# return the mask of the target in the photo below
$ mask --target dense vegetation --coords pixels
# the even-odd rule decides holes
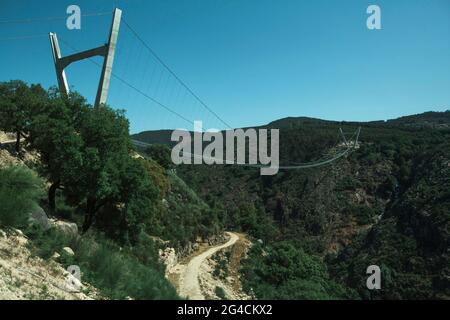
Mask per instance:
[[[402,118],[397,121],[364,123],[340,123],[304,118],[290,118],[277,121],[267,126],[280,128],[280,155],[282,163],[306,162],[323,157],[323,153],[337,144],[338,129],[342,127],[345,132],[352,132],[361,125],[360,148],[344,159],[325,167],[296,171],[282,171],[273,177],[261,176],[257,170],[232,166],[182,166],[177,168],[180,176],[191,185],[210,206],[222,212],[224,227],[241,230],[263,241],[263,246],[252,249],[244,267],[244,282],[247,289],[252,289],[259,298],[344,298],[352,296],[361,298],[418,299],[449,298],[449,293],[450,201],[449,193],[450,167],[449,131],[450,111]],[[382,291],[369,291],[366,287],[366,268],[372,264],[380,265],[383,275]],[[291,262],[298,258],[314,261],[321,273],[320,277],[308,277]],[[272,278],[280,271],[286,278]],[[282,244],[289,246],[288,250],[278,248]],[[313,281],[307,286],[302,279]]]
[[[351,290],[347,290],[344,286],[338,284],[330,278],[326,267],[319,257],[307,254],[293,242],[287,241],[280,241],[264,247],[264,248],[258,244],[253,247],[249,254],[249,258],[245,261],[242,272],[245,279],[245,289],[255,294],[258,298],[265,299],[346,299],[358,297]]]
[[[160,143],[139,151],[145,158],[139,157],[129,140],[128,123],[124,113],[106,106],[96,109],[89,105],[83,97],[73,93],[69,98],[61,97],[55,89],[45,90],[37,85],[30,86],[18,80],[0,84],[0,130],[16,133],[14,151],[20,158],[25,150],[36,150],[40,160],[28,168],[8,168],[0,170],[0,226],[27,228],[29,212],[39,204],[52,216],[76,222],[82,231],[82,237],[69,237],[52,229],[44,231],[34,227],[26,230],[33,243],[35,253],[47,259],[59,251],[61,264],[80,264],[87,279],[109,298],[173,298],[177,295],[165,278],[156,254],[162,239],[181,250],[199,237],[205,238],[226,229],[246,232],[255,242],[242,266],[242,281],[247,291],[265,299],[448,299],[450,295],[450,142],[450,112],[423,114],[386,121],[363,123],[342,123],[306,118],[289,118],[274,121],[267,127],[280,128],[280,163],[287,164],[312,161],[334,152],[339,139],[338,128],[350,133],[362,125],[359,148],[345,158],[328,166],[305,170],[281,171],[276,176],[260,176],[259,170],[235,166],[174,166],[169,159],[170,149],[163,145],[167,140],[167,131],[141,133],[133,138]],[[382,271],[382,290],[370,291],[365,287],[366,267],[378,264]],[[69,258],[62,249],[65,245],[73,248],[75,255]]]
[[[98,234],[91,232],[80,238],[54,229],[50,229],[44,232],[38,228],[27,229],[27,235],[33,241],[32,252],[47,260],[57,252],[60,256],[58,260],[65,267],[72,265],[78,265],[82,271],[82,281],[90,284],[100,290],[99,294],[110,299],[178,299],[176,292],[172,285],[165,279],[163,266],[158,261],[157,248],[152,240],[145,234],[141,234],[137,242],[132,246],[119,247],[117,243]],[[76,255],[70,257],[63,247],[70,247]]]
[[[25,167],[8,167],[10,168],[0,169],[0,227],[18,227],[16,228],[27,226],[30,212],[37,207],[37,204],[41,197],[43,189],[43,181],[29,169]]]
[[[129,138],[129,124],[123,111],[104,106],[100,108],[92,108],[80,94],[72,93],[68,98],[60,96],[55,88],[51,88],[48,92],[36,85],[28,86],[19,80],[0,84],[0,130],[7,131],[13,130],[27,140],[21,144],[39,153],[39,164],[36,169],[49,183],[47,199],[44,204],[48,206],[50,213],[57,216],[61,214],[76,220],[82,215],[82,231],[87,232],[93,224],[116,241],[133,243],[142,231],[174,241],[174,245],[179,245],[193,239],[198,235],[206,236],[217,230],[215,221],[204,218],[208,208],[177,176],[169,172],[170,165],[167,158],[163,160],[166,150],[149,150],[149,159],[139,159],[134,151]],[[177,230],[170,229],[176,219],[186,222],[181,225],[175,223]],[[180,207],[180,198],[186,204]],[[20,155],[20,144],[16,152]],[[21,123],[14,127],[11,123]],[[20,112],[11,112],[20,108]]]
[[[29,165],[33,170],[23,167],[11,167],[0,170],[0,227],[22,228],[32,240],[33,252],[48,260],[57,251],[61,256],[60,261],[66,265],[77,264],[82,268],[84,276],[106,296],[111,298],[160,299],[171,299],[177,297],[174,289],[164,277],[164,269],[159,260],[157,252],[163,240],[168,240],[170,245],[181,248],[198,237],[206,237],[219,231],[217,219],[211,219],[208,206],[172,172],[160,156],[165,152],[149,152],[156,159],[138,157],[129,139],[129,124],[123,112],[106,106],[94,108],[79,94],[73,93],[68,97],[60,96],[54,87],[47,91],[38,85],[29,86],[21,81],[12,81],[0,84],[0,131],[16,133],[17,140],[13,150],[19,159],[28,151],[36,152],[38,159]],[[63,234],[54,228],[44,230],[34,223],[30,224],[30,213],[41,205],[51,216],[76,222],[82,231],[82,236]],[[71,247],[76,254],[68,258],[61,249],[66,246]]]

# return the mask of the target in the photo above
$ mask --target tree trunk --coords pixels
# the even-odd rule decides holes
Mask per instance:
[[[17,154],[20,154],[20,138],[21,136],[20,131],[17,131],[16,138],[15,151],[16,149]]]
[[[60,184],[60,180],[56,180],[50,187],[48,193],[48,197],[49,207],[52,214],[54,214],[56,209],[56,190],[59,188]]]
[[[92,225],[96,210],[96,200],[92,198],[88,198],[86,204],[86,212],[84,222],[82,228],[82,232],[83,234],[88,231],[91,226]]]

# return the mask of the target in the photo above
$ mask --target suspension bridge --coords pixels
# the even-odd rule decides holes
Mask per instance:
[[[48,34],[10,36],[6,38],[0,38],[0,42],[5,41],[27,40],[37,38],[50,37],[51,50],[55,67],[56,77],[61,94],[70,95],[70,79],[66,77],[65,68],[75,62],[82,60],[89,60],[100,72],[100,79],[94,104],[97,108],[106,103],[109,95],[109,100],[122,101],[120,107],[129,110],[141,105],[152,109],[152,116],[167,120],[167,116],[176,118],[179,123],[194,125],[194,119],[202,119],[211,128],[222,128],[228,130],[233,128],[196,93],[156,52],[144,38],[122,14],[121,10],[116,9],[112,12],[102,12],[83,14],[84,18],[94,19],[105,17],[112,20],[110,29],[105,42],[90,49],[82,50],[64,37],[58,36],[53,31]],[[361,128],[357,128],[348,139],[341,129],[339,133],[341,141],[324,156],[314,161],[306,163],[298,163],[280,164],[279,169],[291,170],[314,168],[330,164],[346,156],[359,147],[358,141]],[[15,24],[56,23],[60,26],[67,16],[9,20],[0,20],[0,25]],[[220,159],[225,164],[253,167],[262,167],[265,165],[239,163],[235,161]],[[133,144],[138,147],[148,147],[147,143],[132,139]],[[204,155],[185,153],[183,154],[194,158],[199,157],[206,159]],[[97,57],[103,58],[103,63],[98,62]],[[161,119],[160,124],[164,128],[165,121]],[[122,62],[114,67],[115,60]],[[217,162],[217,158],[208,158]],[[61,42],[63,49],[58,46]]]

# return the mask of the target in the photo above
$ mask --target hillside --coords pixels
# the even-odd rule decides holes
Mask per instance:
[[[333,126],[340,125],[344,126],[348,125],[357,126],[370,126],[381,127],[386,126],[412,128],[415,129],[425,128],[446,129],[450,127],[450,110],[443,112],[439,112],[431,111],[413,115],[405,116],[394,119],[364,122],[346,121],[336,121],[305,117],[289,117],[275,120],[265,125],[253,127],[256,128],[272,128],[285,129],[298,128],[302,126]],[[151,144],[159,144],[174,145],[170,138],[172,130],[155,130],[151,131],[145,131],[131,135],[132,139]]]
[[[153,144],[165,144],[169,145],[174,144],[172,143],[170,138],[171,136],[172,130],[156,130],[154,131],[147,131],[141,132],[137,134],[132,135],[131,138],[140,141]]]
[[[129,135],[129,123],[122,112],[108,107],[94,108],[76,93],[63,97],[37,85],[29,86],[20,80],[0,83],[0,227],[2,237],[0,261],[0,275],[5,281],[0,282],[0,292],[13,299],[49,299],[67,296],[56,293],[67,275],[63,271],[72,266],[79,268],[82,286],[95,289],[100,299],[179,299],[176,290],[166,277],[165,252],[170,251],[180,258],[190,255],[199,244],[205,242],[211,245],[221,241],[222,228],[219,219],[204,201],[173,171],[151,158],[138,155],[132,146]],[[16,229],[23,235],[20,246],[14,247]],[[15,269],[25,270],[25,277]],[[88,298],[82,295],[74,298]]]
[[[386,122],[391,125],[401,125],[405,126],[418,128],[425,127],[438,128],[436,129],[449,128],[450,126],[450,110],[443,112],[427,112],[420,114],[401,117],[397,119],[389,120]]]
[[[94,108],[75,92],[66,97],[36,85],[29,86],[20,80],[0,84],[0,131],[15,133],[0,135],[5,144],[0,145],[0,228],[7,233],[0,261],[6,278],[25,260],[35,262],[36,266],[24,266],[27,271],[54,275],[49,281],[58,284],[62,276],[60,271],[72,266],[80,267],[82,285],[94,289],[100,299],[178,299],[180,292],[198,296],[218,298],[235,297],[265,299],[449,299],[450,195],[450,131],[445,126],[449,113],[427,113],[390,121],[362,123],[326,121],[302,117],[277,120],[266,126],[280,128],[280,164],[303,163],[316,160],[336,151],[342,143],[339,128],[348,136],[360,127],[359,146],[338,160],[315,168],[283,170],[273,176],[261,176],[258,169],[233,165],[173,165],[169,146],[158,143],[136,149],[130,139],[128,120],[122,111],[108,107]],[[44,297],[50,285],[44,291],[18,276],[0,284],[6,295],[25,297],[18,288],[22,287],[36,298]],[[370,292],[365,286],[366,268],[374,264],[381,267],[383,288]],[[163,142],[169,130],[149,132],[131,138]],[[14,248],[12,242],[19,228],[24,236],[24,248]],[[186,266],[185,271],[171,278],[170,265]],[[225,230],[233,237],[227,243],[222,236]],[[50,273],[55,263],[59,272]],[[189,255],[190,261],[177,264]],[[23,258],[13,260],[15,253]]]
[[[283,171],[272,177],[262,177],[257,170],[235,166],[177,166],[177,172],[223,219],[227,229],[246,231],[265,244],[254,247],[244,267],[244,283],[255,292],[258,298],[347,298],[428,299],[449,297],[449,261],[450,227],[449,166],[450,160],[449,131],[441,126],[449,114],[445,113],[428,113],[385,122],[357,123],[341,123],[302,118],[283,119],[270,124],[280,126],[280,155],[282,163],[305,162],[320,158],[325,151],[336,143],[336,134],[341,126],[347,133],[361,125],[360,148],[346,158],[331,165],[315,169]],[[365,268],[372,264],[381,265],[385,280],[383,290],[371,293],[365,287]],[[287,281],[283,271],[278,278],[272,276],[274,268],[282,267],[275,261],[262,258],[260,250],[272,252],[274,256],[288,253],[292,263],[292,280]],[[311,275],[303,269],[296,269],[294,259],[304,260],[310,257],[321,271],[311,283]],[[439,126],[429,126],[431,122]],[[301,291],[306,286],[310,289]]]
[[[81,287],[73,285],[79,281],[67,271],[61,264],[57,262],[57,254],[51,259],[46,260],[33,255],[29,248],[29,239],[19,230],[5,232],[0,229],[0,300],[85,300],[102,299],[103,297],[99,295],[97,289],[85,282]]]

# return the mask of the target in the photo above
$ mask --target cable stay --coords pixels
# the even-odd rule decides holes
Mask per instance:
[[[193,125],[194,121],[187,118],[171,108],[160,101],[151,96],[150,96],[126,80],[115,73],[111,72],[112,77],[113,77],[118,80],[123,84],[132,89],[147,99],[170,112],[191,125]],[[78,51],[78,49],[71,45],[66,41],[62,39],[60,39],[60,41],[74,52]],[[94,60],[90,58],[88,58],[88,62],[89,61],[95,65],[100,68],[102,68],[102,67],[99,63]]]
[[[139,66],[138,73],[140,76],[140,80],[138,84],[133,83],[125,76],[112,71],[111,67],[106,67],[111,77],[116,79],[122,84],[131,89],[146,99],[191,125],[195,123],[190,119],[197,110],[190,110],[188,117],[175,110],[177,106],[181,105],[185,110],[190,103],[185,101],[187,95],[193,98],[195,104],[191,105],[191,109],[194,109],[199,106],[208,112],[207,116],[212,116],[222,124],[231,129],[230,125],[226,122],[203,101],[160,57],[129,23],[126,20],[122,19],[124,25],[133,37],[136,38],[141,46],[137,59],[133,58],[124,60],[128,61],[140,63],[142,50],[145,49],[153,59],[143,58],[145,66]],[[345,156],[358,148],[358,141],[361,128],[358,128],[348,140],[341,127],[338,136],[338,142],[336,146],[331,148],[325,156],[320,159],[306,163],[292,163],[279,165],[279,169],[303,169],[319,167],[332,163]],[[259,168],[269,167],[267,165],[257,164],[242,163],[234,159],[233,161],[189,153],[184,153],[184,155],[195,158],[207,159],[211,162],[219,164],[221,163],[225,164]],[[66,17],[42,17],[36,18],[17,20],[0,20],[0,24],[22,24],[46,21],[59,20]],[[10,40],[29,39],[44,36],[39,34],[37,35],[5,38],[0,40]],[[86,58],[98,67],[104,69],[106,68],[91,58],[91,54],[85,55],[81,58]],[[99,12],[82,15],[87,17],[94,16],[101,16],[111,14],[110,12]],[[151,144],[135,140],[131,140],[134,145],[138,147],[145,147]],[[60,39],[62,43],[68,47],[73,51],[78,52],[78,50],[66,41]],[[151,61],[157,62],[151,67],[151,76],[147,77],[148,66]],[[127,67],[125,73],[134,72]],[[118,30],[118,26],[114,27],[114,20],[112,30]],[[174,83],[178,85],[177,89],[173,85]],[[150,93],[150,90],[156,83],[156,85]],[[339,135],[342,140],[339,144]],[[145,84],[143,80],[149,80]],[[155,66],[159,65],[160,70]],[[134,93],[131,97],[137,96]],[[77,57],[85,52],[81,52]]]
[[[141,36],[131,26],[124,18],[123,20],[124,24],[131,32],[142,44],[159,63],[172,75],[181,86],[185,88],[194,99],[205,109],[217,119],[224,125],[230,129],[233,128],[226,122],[213,110],[184,82],[174,71],[170,68],[150,46],[147,42],[145,42]]]
[[[10,19],[0,20],[0,24],[26,24],[40,22],[45,22],[62,20],[66,20],[68,16],[49,16],[45,17],[28,18],[24,19]],[[111,15],[111,14],[110,10],[106,12],[95,12],[83,14],[81,14],[81,17],[96,17],[100,16]]]
[[[0,41],[4,41],[19,40],[27,40],[39,38],[48,37],[48,34],[35,34],[37,35],[32,35],[16,36],[12,37],[0,38]]]

